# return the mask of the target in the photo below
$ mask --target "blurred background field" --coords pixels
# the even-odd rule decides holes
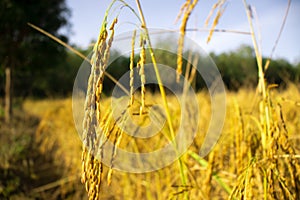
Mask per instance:
[[[262,99],[257,89],[258,81],[258,67],[256,62],[255,49],[251,47],[248,41],[222,51],[210,51],[209,55],[217,65],[226,87],[226,118],[221,137],[212,152],[203,158],[197,156],[203,140],[202,134],[206,132],[211,117],[210,98],[199,75],[193,84],[196,89],[200,108],[199,128],[195,140],[186,153],[181,158],[186,167],[184,173],[188,180],[187,185],[182,185],[178,168],[176,163],[154,172],[134,174],[114,170],[110,187],[105,180],[100,189],[100,199],[183,199],[184,194],[188,193],[191,199],[293,199],[300,196],[300,78],[300,58],[291,58],[279,53],[270,60],[270,66],[264,71],[270,100],[271,126],[270,131],[273,135],[269,138],[266,149],[262,146],[264,119],[260,110]],[[70,12],[70,3],[73,9],[77,6],[65,0],[49,1],[33,1],[29,3],[17,0],[0,0],[0,199],[86,199],[87,195],[84,184],[80,183],[82,144],[74,123],[72,107],[72,89],[77,72],[83,60],[74,53],[28,26],[28,22],[37,25],[65,42],[74,41],[71,33]],[[127,71],[130,59],[114,49],[111,54],[119,58],[110,65],[118,67],[108,67],[108,72],[118,79]],[[288,30],[294,37],[284,37],[282,46],[278,46],[280,52],[293,51],[299,38],[296,30]],[[134,139],[140,152],[146,152],[159,141],[166,140],[160,134],[152,139],[145,141]],[[103,106],[109,103],[114,83],[105,76],[103,86]],[[95,38],[88,38],[91,45],[83,46],[71,44],[72,48],[85,55],[91,53]],[[168,63],[171,67],[176,68],[177,63],[159,51],[155,51],[156,56],[164,64]],[[174,103],[174,97],[170,97],[169,105],[174,118],[179,117],[180,111]],[[158,94],[147,93],[147,102],[160,101]],[[126,146],[132,138],[125,137],[121,144]],[[298,13],[299,1],[290,7]],[[106,179],[109,169],[106,165],[102,176]],[[240,36],[229,35],[232,43]],[[261,62],[266,63],[268,58],[264,53]],[[225,15],[226,25],[232,19]],[[286,46],[291,39],[293,44],[291,48]],[[197,22],[197,15],[193,13],[192,17]],[[254,2],[254,6],[261,7],[260,3]],[[93,27],[98,35],[99,27]],[[226,43],[221,42],[222,50]],[[295,13],[290,21],[294,22]],[[281,25],[275,19],[277,27]],[[236,24],[224,28],[236,27]],[[174,122],[174,127],[178,127],[178,123]],[[206,38],[209,33],[204,31]],[[283,5],[278,3],[277,8]],[[176,11],[180,8],[178,3]],[[269,44],[267,49],[271,49]]]
[[[41,199],[80,199],[86,196],[84,188],[80,182],[81,156],[82,145],[74,125],[72,114],[72,105],[71,98],[64,99],[30,100],[25,100],[17,110],[16,117],[11,126],[2,125],[1,144],[1,194],[12,199]],[[255,91],[250,89],[242,89],[238,92],[227,92],[227,117],[221,137],[213,151],[204,159],[209,163],[206,167],[197,162],[193,157],[186,155],[183,159],[189,168],[190,186],[191,199],[201,198],[206,199],[223,199],[228,197],[228,193],[215,179],[210,177],[209,173],[216,175],[231,189],[236,185],[238,176],[238,168],[246,167],[250,161],[246,155],[242,161],[237,158],[240,148],[248,148],[249,137],[257,137],[256,145],[254,140],[251,149],[255,151],[259,150],[259,131],[251,117],[258,119],[258,114],[253,107],[257,106],[255,100]],[[111,186],[102,185],[101,196],[105,199],[130,199],[134,198],[145,199],[177,199],[178,193],[187,188],[180,188],[179,174],[176,170],[177,165],[175,163],[167,167],[154,172],[142,174],[133,174],[115,171],[112,180]],[[294,85],[290,84],[286,90],[280,91],[273,89],[272,94],[276,100],[282,105],[283,115],[289,135],[289,140],[296,150],[296,155],[300,153],[299,145],[300,139],[299,135],[300,127],[300,108],[299,104],[300,94],[299,89]],[[203,106],[200,110],[201,114],[200,131],[206,131],[210,112],[204,108],[209,107],[209,99],[206,92],[200,92],[197,97]],[[201,138],[198,133],[189,151],[197,152],[201,143]],[[245,135],[240,146],[236,145],[236,137],[242,132],[241,121],[243,123]],[[257,196],[261,195],[258,190],[252,195]],[[279,162],[285,162],[286,158],[279,158]],[[283,167],[281,173],[287,170]],[[213,154],[213,160],[209,159]],[[260,157],[259,152],[256,159]]]

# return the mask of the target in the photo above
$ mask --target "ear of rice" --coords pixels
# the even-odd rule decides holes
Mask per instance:
[[[186,6],[182,20],[180,28],[180,36],[178,41],[177,58],[177,79],[176,77],[177,82],[179,82],[180,76],[182,73],[182,63],[183,65],[182,57],[184,44],[184,40],[186,29],[187,24],[189,17],[191,13],[195,7],[198,1],[199,0],[194,0],[191,4],[191,0],[187,0],[185,4],[188,4],[188,6],[184,5],[185,8]]]
[[[102,138],[104,133],[100,132],[99,134],[98,128],[101,124],[101,116],[100,103],[103,86],[104,73],[107,66],[108,61],[110,54],[110,48],[112,44],[114,36],[114,27],[117,22],[117,19],[115,19],[109,28],[111,33],[109,38],[107,42],[108,34],[106,27],[106,22],[105,20],[102,27],[97,41],[94,47],[94,51],[93,56],[91,61],[92,67],[91,72],[89,77],[87,93],[84,108],[85,111],[83,123],[83,142],[84,142],[82,158],[82,174],[81,181],[85,184],[88,195],[89,200],[99,199],[103,168],[101,161],[103,157],[103,151],[100,150],[100,159],[96,159],[95,156],[98,150],[99,138]]]
[[[141,80],[141,98],[140,115],[144,114],[143,113],[145,108],[145,96],[146,90],[145,86],[146,80],[144,69],[144,67],[146,60],[146,56],[145,43],[144,43],[146,38],[145,37],[142,33],[141,35],[140,42],[141,49],[140,54],[140,58],[138,62],[139,73]]]
[[[219,1],[215,4],[213,6],[205,22],[205,26],[208,26],[209,21],[211,17],[217,8],[218,8],[218,10],[216,16],[213,21],[212,26],[210,29],[209,34],[207,39],[207,43],[209,43],[212,37],[216,27],[219,22],[219,20],[223,14],[225,10],[225,6],[226,0],[217,0]]]
[[[135,54],[134,50],[135,46],[136,30],[133,31],[132,42],[132,48],[130,56],[130,101],[129,105],[132,106],[134,102],[134,54]]]

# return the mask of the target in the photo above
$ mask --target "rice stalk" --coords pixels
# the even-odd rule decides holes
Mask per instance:
[[[209,164],[209,162],[205,160],[205,159],[201,157],[196,153],[192,151],[191,152],[190,150],[186,153],[195,160],[199,165],[204,167],[207,168]],[[229,194],[231,193],[232,189],[220,178],[216,172],[212,172],[211,174],[213,179]]]
[[[136,30],[133,31],[133,32],[131,48],[133,49],[131,49],[130,60],[130,101],[129,105],[132,106],[134,102],[134,56],[135,52],[134,54],[135,42],[136,34]]]
[[[289,143],[287,131],[284,120],[282,116],[281,106],[277,102],[277,108],[273,105],[275,105],[270,96],[269,87],[265,81],[264,73],[270,63],[267,61],[263,69],[261,52],[256,40],[253,27],[250,7],[247,3],[246,0],[244,0],[244,5],[248,19],[258,67],[258,77],[259,81],[258,86],[258,90],[262,96],[259,104],[260,122],[264,128],[261,132],[261,144],[263,148],[263,158],[266,159],[266,166],[263,167],[264,181],[264,198],[271,198],[275,199],[282,198],[297,199],[299,191],[297,184],[294,180],[300,179],[297,176],[297,162],[294,160],[288,160],[284,164],[273,157],[278,153],[276,152],[283,152],[291,155],[295,155],[295,151]],[[284,182],[286,176],[289,177],[291,187],[288,188]],[[280,171],[281,166],[288,170]]]
[[[244,161],[245,156],[246,158],[246,153],[249,147],[249,146],[246,145],[246,142],[244,137],[245,135],[244,120],[241,108],[240,107],[236,100],[234,100],[234,105],[235,109],[234,112],[236,116],[236,120],[233,125],[231,126],[235,128],[234,133],[235,131],[235,146],[236,158],[235,160],[237,168],[237,174],[240,174],[244,167],[243,165]]]
[[[166,114],[168,125],[172,138],[172,142],[176,141],[174,140],[175,136],[171,118],[170,111],[167,101],[165,90],[162,82],[160,74],[158,69],[156,60],[149,35],[145,20],[141,7],[139,0],[136,0],[137,5],[140,15],[142,23],[142,28],[143,28],[145,32],[145,36],[149,46],[149,49],[148,47],[151,57],[151,58],[155,72],[161,95],[161,96],[163,103],[164,108],[166,112]]]
[[[217,0],[219,1],[215,4],[213,6],[205,22],[205,26],[207,26],[211,17],[213,14],[216,8],[218,8],[218,10],[216,16],[213,21],[212,26],[210,29],[208,37],[206,42],[209,43],[212,37],[216,27],[219,22],[219,20],[223,14],[225,10],[225,6],[226,0]]]
[[[277,37],[273,47],[270,55],[265,65],[265,69],[264,69],[266,73],[267,68],[268,69],[270,62],[272,59],[275,52],[276,47],[277,47],[279,40],[284,29],[284,27],[286,23],[287,18],[291,4],[291,0],[288,0],[288,5],[286,9],[285,15],[284,16],[283,21],[281,25],[280,30]]]
[[[205,21],[204,26],[204,27],[208,27],[209,22],[211,18],[214,13],[215,9],[219,7],[222,2],[223,1],[218,0],[218,2],[214,4],[213,5]]]
[[[253,176],[253,167],[249,167],[248,169],[247,167],[245,181],[244,185],[245,183],[244,193],[245,199],[253,199],[252,194],[253,196],[253,185],[251,184]]]
[[[251,171],[252,172],[255,162],[255,160],[251,160],[248,165],[239,176],[236,182],[236,184],[228,198],[229,199],[247,199],[247,193],[244,191],[249,190],[249,185],[252,175]]]
[[[145,94],[146,90],[145,86],[146,80],[144,69],[144,67],[146,60],[146,54],[145,45],[146,39],[144,35],[142,34],[141,33],[140,40],[140,45],[141,49],[138,63],[137,64],[137,68],[139,69],[139,73],[141,80],[141,99],[140,114],[141,116],[144,112],[145,108]]]
[[[198,66],[199,58],[200,57],[198,54],[194,57],[193,61],[192,66],[194,66],[191,71],[188,81],[193,88],[196,88],[196,82],[197,70],[196,66]]]
[[[300,194],[296,191],[300,191],[300,165],[298,160],[297,159],[293,159],[293,156],[296,154],[294,149],[290,143],[288,139],[288,130],[287,130],[285,121],[283,117],[282,110],[280,103],[277,103],[277,107],[278,125],[280,133],[278,137],[279,148],[280,147],[282,151],[282,152],[291,156],[288,158],[286,158],[286,163],[290,178],[292,188],[290,188],[293,194],[292,196],[294,199],[298,199]],[[280,127],[282,127],[282,130],[280,130]]]
[[[144,29],[145,33],[145,37],[148,43],[149,49],[150,54],[154,69],[159,87],[162,100],[164,108],[166,115],[167,121],[171,136],[171,141],[173,145],[176,152],[177,152],[177,145],[175,141],[175,136],[174,129],[172,123],[172,119],[170,113],[169,107],[167,102],[165,90],[161,79],[153,49],[151,43],[148,30],[139,0],[136,0],[137,7],[139,12],[142,25],[141,27]],[[186,185],[187,181],[187,178],[184,171],[184,164],[179,156],[178,161],[179,167],[182,185]],[[188,193],[184,191],[184,199],[188,199]],[[198,0],[193,1],[196,3],[197,1]]]
[[[214,157],[215,152],[213,151],[209,154],[208,159],[208,164],[206,170],[206,177],[203,183],[205,188],[205,192],[207,196],[208,199],[210,199],[211,191],[211,187],[212,183],[211,183],[213,175],[214,165],[214,159],[215,155]]]
[[[249,6],[246,1],[247,0],[244,0],[244,5],[248,19],[252,40],[252,41],[254,48],[256,59],[258,67],[258,79],[259,81],[258,86],[258,90],[262,95],[262,100],[260,104],[261,122],[264,126],[264,132],[261,133],[262,143],[262,145],[264,150],[264,154],[266,157],[267,139],[269,135],[270,125],[269,101],[269,99],[268,95],[266,91],[266,86],[263,67],[262,62],[262,55],[260,51],[258,45],[254,31],[253,23],[252,22],[251,11],[249,10]]]
[[[107,184],[109,185],[111,184],[113,169],[114,165],[114,161],[117,154],[117,146],[118,148],[121,141],[123,133],[124,132],[120,129],[119,128],[116,132],[116,135],[113,143],[114,143],[112,154],[112,157],[110,162],[110,166],[107,177]]]
[[[183,59],[182,54],[183,56],[184,38],[185,36],[187,23],[190,15],[193,10],[197,4],[198,2],[198,0],[193,0],[192,4],[191,1],[191,0],[186,0],[186,1],[182,7],[182,9],[184,9],[184,12],[181,24],[180,27],[180,36],[178,41],[177,58],[177,77],[176,79],[178,83],[180,79],[180,75],[182,74],[182,69]],[[182,12],[183,12],[183,11],[179,11]]]
[[[92,67],[90,76],[88,81],[88,85],[86,98],[84,108],[85,110],[83,122],[83,133],[82,137],[83,141],[82,168],[82,183],[85,184],[89,199],[99,199],[100,190],[102,177],[103,167],[101,160],[103,157],[103,150],[100,154],[100,159],[96,159],[95,156],[98,149],[96,145],[99,140],[98,138],[103,136],[101,131],[98,130],[101,119],[101,114],[100,103],[103,86],[104,71],[106,70],[107,65],[110,53],[110,49],[114,36],[114,26],[117,22],[116,17],[109,28],[111,33],[108,39],[107,20],[105,16],[98,39],[94,47],[93,54],[91,61]]]
[[[185,11],[188,7],[190,3],[191,2],[187,0],[181,7],[177,16],[174,23],[176,24],[180,19]]]
[[[186,80],[188,80],[192,78],[191,75],[191,68],[194,69],[195,67],[192,68],[190,61],[192,60],[193,55],[191,51],[189,51],[188,57],[188,61],[186,67],[185,73],[184,75]],[[186,95],[188,88],[189,84],[193,81],[193,78],[190,82],[188,81],[184,82],[183,96],[187,96]],[[194,56],[197,57],[198,57],[198,55]]]

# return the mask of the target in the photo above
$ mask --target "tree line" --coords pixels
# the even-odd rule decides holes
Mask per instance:
[[[252,47],[246,45],[242,45],[237,49],[232,51],[219,54],[211,53],[209,55],[212,60],[216,65],[219,70],[226,88],[232,91],[237,91],[241,88],[256,88],[258,80],[258,76],[256,58]],[[300,63],[296,64],[292,64],[285,59],[271,59],[268,69],[265,69],[265,78],[268,83],[277,85],[278,88],[285,89],[289,83],[300,84]],[[108,72],[118,79],[129,70],[129,57],[119,56],[114,56],[119,58],[113,61],[109,67],[107,68]],[[159,50],[155,50],[156,58],[158,62],[171,67],[175,69],[177,66],[176,59],[176,55],[172,55],[166,51]],[[198,90],[207,87],[200,74],[198,74],[195,79],[193,86]],[[109,95],[115,85],[112,81],[105,77],[104,82],[104,93]],[[209,58],[206,56],[199,55],[199,59],[198,63],[205,64]],[[183,72],[185,72],[186,60],[184,60],[183,68]],[[263,63],[267,63],[268,59],[263,57]],[[188,58],[188,51],[184,57]],[[135,63],[137,62],[138,58],[136,58]],[[149,55],[148,58],[150,62]]]
[[[83,60],[70,51],[62,49],[60,54],[55,59],[39,61],[34,62],[15,69],[13,74],[14,85],[13,92],[15,97],[35,97],[39,98],[48,97],[59,97],[71,95],[75,78]],[[219,70],[225,85],[227,89],[236,91],[242,87],[255,88],[257,84],[257,68],[256,59],[252,48],[248,46],[242,46],[234,51],[218,54],[210,53],[210,56],[215,63]],[[294,65],[284,59],[276,59],[271,61],[269,66],[265,73],[266,79],[269,83],[277,84],[281,88],[285,88],[290,82],[299,84],[300,78],[300,63]],[[118,79],[129,70],[130,58],[117,52],[113,52],[115,59],[107,68],[107,72]],[[162,63],[170,66],[176,69],[176,61],[164,52],[155,52],[157,56],[157,60]],[[115,85],[109,78],[105,77],[104,82],[104,94],[109,95]],[[2,97],[5,93],[4,88],[5,73],[3,68],[0,68],[0,74],[2,82],[0,93]],[[199,74],[196,79],[195,88],[201,89],[206,86]],[[91,49],[81,50],[83,49],[77,49],[87,56]],[[264,57],[263,61],[264,63],[268,60]],[[137,57],[134,62],[137,63]]]

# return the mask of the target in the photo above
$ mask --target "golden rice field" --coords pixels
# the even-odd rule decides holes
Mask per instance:
[[[226,91],[226,116],[222,131],[214,148],[204,158],[199,155],[200,148],[206,144],[204,135],[208,132],[214,110],[218,111],[218,104],[213,109],[209,93],[205,90],[199,92],[192,98],[197,99],[200,113],[194,114],[194,107],[186,112],[180,109],[181,105],[176,98],[165,91],[154,52],[155,48],[151,44],[149,32],[140,2],[136,0],[136,10],[125,2],[113,0],[107,9],[101,27],[98,39],[94,45],[92,57],[90,59],[49,33],[29,23],[29,25],[77,54],[91,65],[85,100],[80,107],[72,102],[72,98],[37,100],[26,99],[22,104],[22,110],[25,120],[15,123],[21,126],[16,129],[3,126],[6,131],[24,133],[28,130],[22,130],[22,125],[26,125],[31,119],[35,119],[30,128],[30,141],[35,148],[28,148],[34,156],[38,150],[38,156],[24,159],[18,169],[27,170],[25,183],[38,180],[35,184],[24,187],[21,192],[24,196],[16,199],[50,199],[129,200],[134,199],[161,200],[228,199],[287,199],[296,200],[300,198],[300,86],[290,83],[286,89],[278,89],[276,85],[268,85],[265,75],[273,55],[264,63],[253,21],[252,10],[245,0],[243,1],[248,20],[258,71],[257,91],[253,89],[241,89],[237,92]],[[114,83],[118,83],[116,79],[106,71],[109,62],[111,50],[115,41],[115,34],[119,32],[115,26],[120,19],[118,14],[112,18],[111,13],[126,6],[137,17],[139,29],[132,32],[129,69],[130,69],[129,81],[130,88],[127,92],[130,97],[129,102],[123,102],[123,99],[112,99],[103,95],[104,77],[110,78]],[[114,167],[121,162],[117,158],[120,149],[141,155],[166,146],[166,144],[172,143],[176,157],[181,146],[173,140],[181,126],[180,121],[181,117],[188,121],[184,125],[184,133],[197,132],[189,148],[171,164],[153,171],[140,173],[131,173],[127,171],[119,171]],[[185,66],[183,58],[188,44],[185,38],[189,18],[198,1],[186,0],[178,12],[177,21],[181,21],[176,49],[176,71],[178,84],[182,74],[191,83],[196,83],[195,74],[196,68],[190,68],[190,58]],[[117,125],[124,124],[129,119],[135,122],[139,127],[147,126],[154,118],[159,125],[165,115],[166,122],[152,138],[138,138],[133,136],[141,129],[134,129],[133,133],[129,133]],[[226,0],[219,0],[213,6],[205,22],[206,28],[212,19],[207,39],[207,43],[211,40],[216,27],[226,7]],[[154,94],[146,91],[146,79],[145,66],[151,59],[160,94]],[[142,159],[133,160],[124,158],[123,165],[135,167],[143,166],[143,162],[154,166],[169,159],[170,154],[163,154],[158,161]],[[119,118],[114,118],[111,100],[117,100],[115,104],[125,108],[126,112],[122,112]],[[134,67],[137,67],[140,80],[140,92],[134,92]],[[21,183],[20,179],[15,183],[11,183],[12,189],[0,185],[0,192],[6,190],[8,197]],[[73,118],[72,105],[82,112],[82,118]],[[199,57],[191,51],[190,55],[196,67]],[[218,78],[208,89],[217,91]],[[158,103],[163,104],[162,111],[157,107],[151,111],[151,106]],[[9,166],[9,158],[3,165],[7,173]],[[186,88],[184,84],[182,98],[187,99]],[[105,149],[107,142],[113,143],[113,148]],[[76,120],[80,127],[79,133],[75,127]],[[212,140],[219,133],[212,132]],[[103,161],[108,153],[108,164]],[[10,149],[7,143],[4,149]],[[184,100],[184,106],[189,103]],[[199,115],[199,120],[194,116]]]
[[[186,185],[182,185],[177,162],[159,170],[151,172],[138,174],[123,172],[114,170],[111,177],[106,177],[110,167],[104,166],[103,173],[103,179],[100,190],[100,199],[184,199],[187,195],[189,199],[299,199],[300,185],[300,134],[300,92],[299,87],[291,84],[286,91],[278,91],[274,88],[270,89],[271,106],[273,115],[270,129],[273,135],[267,141],[267,150],[262,148],[262,128],[259,111],[259,99],[253,90],[243,89],[238,92],[227,92],[226,107],[226,118],[221,137],[211,153],[203,159],[197,155],[203,140],[200,133],[207,130],[210,118],[210,100],[208,94],[204,91],[197,94],[198,100],[201,104],[199,127],[193,143],[181,158],[184,165],[184,173],[188,179]],[[37,187],[34,192],[41,196],[49,191],[67,199],[75,199],[87,198],[84,185],[80,183],[82,144],[74,125],[72,109],[72,98],[56,100],[26,100],[23,105],[24,110],[29,114],[41,118],[40,123],[36,131],[37,140],[41,151],[52,155],[59,169],[64,174],[61,178],[54,182]],[[165,141],[164,135],[157,135],[152,139],[143,142],[131,137],[123,137],[120,146],[126,149],[126,145],[135,140],[137,147],[131,151],[146,152],[160,140]],[[170,107],[170,111],[173,115],[180,114],[175,102],[172,98],[168,103]],[[145,99],[148,101],[155,101],[159,96],[154,95]],[[111,99],[103,99],[105,104]],[[111,182],[108,187],[108,178]]]
[[[130,99],[128,103],[118,99],[116,104],[125,109],[117,119],[113,115],[114,109],[110,105],[112,99],[103,97],[104,77],[109,75],[106,71],[115,37],[116,25],[120,19],[118,15],[108,20],[116,1],[112,1],[105,14],[97,41],[94,46],[92,58],[88,62],[91,66],[84,105],[78,109],[82,111],[82,119],[75,119],[80,125],[80,134],[84,142],[82,143],[76,130],[72,115],[72,99],[36,101],[25,101],[24,110],[32,115],[38,116],[41,120],[35,135],[41,152],[52,156],[62,175],[61,179],[36,188],[32,191],[37,195],[56,194],[56,198],[86,198],[90,200],[107,199],[261,199],[300,199],[300,157],[299,146],[300,116],[299,85],[291,85],[285,90],[277,90],[275,85],[269,85],[265,79],[265,72],[270,64],[271,58],[264,63],[255,31],[251,9],[245,0],[244,5],[247,16],[258,69],[258,80],[257,91],[242,88],[238,93],[227,92],[226,105],[226,116],[221,135],[213,149],[204,157],[199,157],[199,151],[206,143],[205,135],[209,129],[210,122],[216,124],[221,122],[211,120],[215,109],[218,113],[218,105],[210,106],[213,104],[208,93],[204,91],[200,92],[193,98],[198,100],[200,118],[196,121],[194,108],[182,111],[175,97],[166,93],[161,80],[156,58],[140,2],[136,0],[136,9],[120,0],[122,7],[128,7],[138,18],[140,30],[132,32],[129,70]],[[121,149],[141,155],[150,152],[154,148],[163,148],[168,143],[172,143],[177,160],[167,166],[150,172],[136,173],[115,170],[115,166],[119,164],[137,169],[145,163],[155,166],[169,158],[169,154],[161,155],[160,160],[144,159],[140,157],[135,160],[123,156],[124,164],[117,159]],[[183,72],[191,84],[194,80],[195,68],[191,69],[188,63],[184,67],[183,58],[187,44],[185,38],[188,19],[198,1],[186,1],[181,7],[178,17],[181,22],[177,46],[176,71],[178,83]],[[138,133],[140,128],[127,132],[117,125],[124,124],[130,119],[141,127],[148,124],[152,120],[149,105],[154,105],[158,102],[162,103],[166,121],[156,135],[150,138],[138,138],[128,135]],[[197,132],[192,144],[180,157],[178,152],[182,145],[173,140],[181,129],[180,118],[188,119],[184,125],[184,133]],[[226,1],[219,0],[212,8],[205,22],[206,26],[215,11],[215,16],[208,34],[207,43],[211,40],[216,27],[226,7]],[[151,60],[161,95],[146,92],[146,75],[145,70],[146,58]],[[135,63],[140,79],[140,95],[139,102],[135,101],[134,82],[134,71]],[[154,117],[158,123],[163,119],[157,110]],[[187,99],[186,88],[183,87],[182,99]],[[135,51],[137,38],[139,38],[139,51]],[[215,140],[218,131],[208,138]],[[56,38],[58,42],[68,48],[70,47]],[[214,83],[209,89],[218,90]],[[78,55],[85,58],[82,54],[71,48]],[[113,144],[111,148],[106,148],[109,142]],[[194,61],[198,64],[198,59],[195,55]],[[117,82],[113,77],[109,77],[113,82]],[[185,101],[184,107],[191,102]],[[198,125],[195,130],[194,124]]]

